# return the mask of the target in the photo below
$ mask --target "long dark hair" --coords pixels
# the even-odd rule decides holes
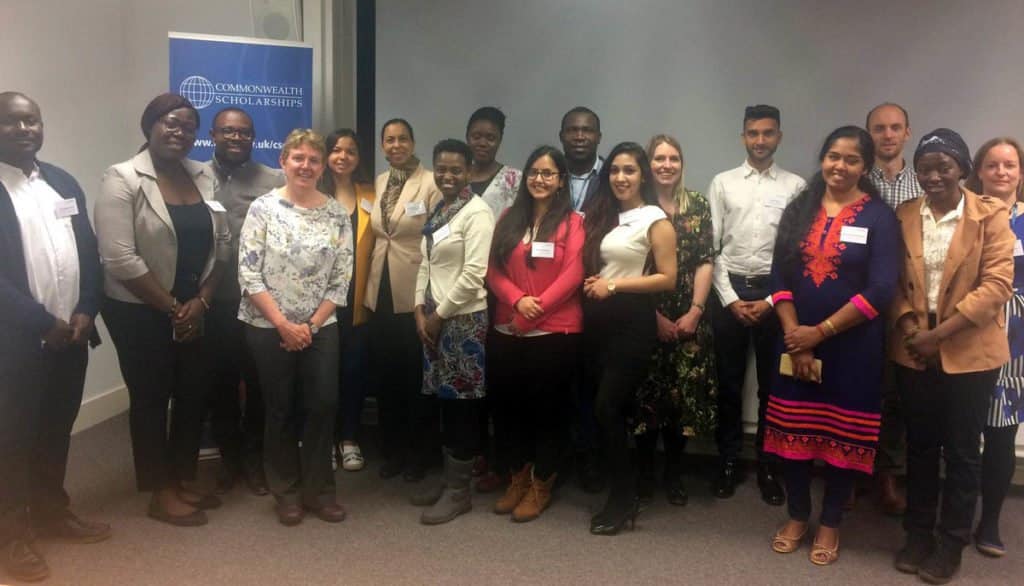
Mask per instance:
[[[789,269],[800,266],[801,261],[801,245],[814,221],[820,212],[822,199],[827,188],[820,169],[811,178],[806,188],[788,204],[783,213],[779,223],[774,252],[775,257],[783,267]],[[850,125],[841,127],[831,132],[825,140],[818,155],[819,163],[823,161],[828,152],[839,139],[855,139],[864,164],[865,171],[869,171],[873,168],[875,159],[875,148],[870,135],[860,127]],[[857,187],[870,197],[876,199],[881,198],[879,192],[866,173],[858,178]]]
[[[640,169],[642,182],[639,187],[641,197],[646,205],[658,205],[657,196],[654,187],[654,181],[648,157],[643,147],[635,142],[623,142],[616,145],[609,153],[599,173],[599,181],[597,189],[585,210],[585,237],[583,255],[586,274],[591,275],[597,274],[603,265],[600,253],[600,244],[605,236],[618,225],[618,215],[621,211],[619,202],[613,193],[610,183],[610,169],[616,157],[624,153],[633,157]]]
[[[359,158],[359,162],[352,174],[353,184],[370,184],[370,176],[364,164],[365,159],[361,142],[354,130],[350,128],[341,128],[330,133],[325,139],[326,147],[325,166],[327,167],[321,178],[319,187],[320,191],[334,197],[336,186],[333,174],[326,162],[338,142],[342,138],[349,138],[355,143]]]
[[[532,237],[532,241],[551,241],[562,222],[574,211],[568,186],[569,176],[567,164],[564,154],[555,147],[546,145],[537,148],[530,154],[523,168],[524,172],[516,197],[508,210],[497,222],[492,240],[491,259],[499,268],[504,269],[509,255],[519,243],[528,229],[533,226],[534,198],[529,192],[527,175],[538,160],[546,156],[551,158],[559,173],[559,180],[563,182],[561,186],[553,196],[550,206],[541,220],[537,231]],[[534,261],[531,255],[526,255],[526,263],[529,268],[534,268]]]

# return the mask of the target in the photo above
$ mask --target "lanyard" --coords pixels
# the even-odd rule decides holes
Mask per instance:
[[[587,178],[584,180],[578,195],[573,197],[573,205],[575,210],[579,211],[581,206],[582,201],[586,198],[589,185],[591,181],[596,174],[593,169],[588,174]]]

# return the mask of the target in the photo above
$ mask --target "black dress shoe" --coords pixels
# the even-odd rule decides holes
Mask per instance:
[[[208,522],[208,518],[204,511],[198,509],[189,514],[181,515],[173,515],[168,512],[154,499],[150,503],[147,515],[156,520],[176,526],[189,527],[206,525]]]
[[[714,492],[716,497],[722,499],[731,498],[735,493],[735,488],[742,480],[741,464],[735,460],[726,460],[721,466],[714,485]]]
[[[628,500],[625,504],[619,503],[608,503],[604,510],[593,516],[591,520],[590,532],[595,535],[613,536],[617,534],[627,527],[631,530],[635,528],[635,521],[640,509],[639,501],[634,498]]]
[[[758,472],[758,483],[763,501],[772,506],[780,506],[784,504],[786,499],[784,491],[778,478],[770,468],[762,467]]]
[[[962,555],[962,546],[944,540],[940,537],[937,545],[932,554],[921,563],[917,573],[919,578],[923,581],[930,584],[944,584],[950,581],[960,568]]]
[[[49,577],[50,573],[48,566],[45,560],[33,547],[29,542],[23,539],[14,539],[3,546],[0,556],[0,563],[11,577],[24,582],[35,582],[43,580]]]
[[[379,476],[383,479],[390,479],[402,473],[405,467],[404,461],[394,460],[385,460],[379,468]]]
[[[95,543],[108,539],[112,534],[110,525],[105,523],[87,521],[79,518],[68,510],[61,515],[54,518],[41,521],[35,523],[35,529],[42,537],[59,539],[74,543]]]

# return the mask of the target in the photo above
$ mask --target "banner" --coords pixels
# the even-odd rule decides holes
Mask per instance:
[[[295,128],[309,128],[312,124],[312,109],[313,50],[311,45],[294,42],[222,36],[173,33],[169,35],[170,90],[188,98],[200,112],[201,123],[190,158],[199,161],[209,161],[213,155],[213,143],[210,130],[215,114],[225,107],[236,107],[245,110],[254,121],[255,135],[252,159],[272,167],[277,167],[282,144],[288,133]]]

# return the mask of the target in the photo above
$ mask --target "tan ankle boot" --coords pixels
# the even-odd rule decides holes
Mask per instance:
[[[512,516],[513,521],[518,522],[525,522],[535,520],[547,508],[551,501],[552,496],[551,493],[557,474],[553,473],[547,480],[541,480],[534,477],[531,472],[531,481],[529,489],[523,498],[513,511]]]
[[[508,514],[512,512],[520,502],[529,490],[532,471],[532,464],[527,463],[520,471],[512,475],[508,486],[505,493],[496,503],[493,510],[497,514]]]

